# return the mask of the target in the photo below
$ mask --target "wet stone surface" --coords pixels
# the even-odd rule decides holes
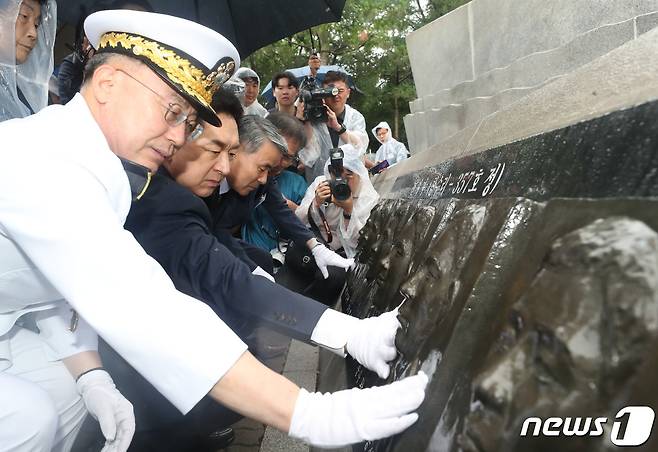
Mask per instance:
[[[349,276],[341,302],[344,311],[360,318],[376,315],[401,305],[396,343],[399,351],[387,383],[425,370],[430,377],[426,398],[419,410],[419,421],[397,437],[356,445],[354,451],[522,452],[575,451],[594,452],[616,450],[609,438],[616,413],[627,405],[648,405],[658,410],[658,206],[658,102],[652,102],[442,164],[399,178],[386,199],[382,199],[361,232],[356,268]],[[386,383],[354,361],[321,356],[318,390],[329,391],[355,386],[364,387]],[[530,418],[571,417],[570,430],[576,419],[607,417],[603,435],[520,436],[524,419]],[[658,434],[654,433],[639,450],[658,451]]]
[[[539,202],[523,198],[494,198],[482,200],[425,200],[385,199],[377,207],[364,231],[356,270],[350,278],[342,300],[343,310],[361,317],[376,315],[402,304],[399,317],[402,327],[395,339],[400,353],[393,363],[389,382],[424,370],[431,378],[418,423],[396,438],[359,445],[354,450],[383,451],[595,451],[606,450],[609,433],[598,438],[583,437],[539,438],[518,436],[523,422],[528,416],[614,417],[620,408],[630,404],[638,387],[654,384],[643,380],[642,367],[658,358],[655,346],[658,333],[658,200],[637,198],[589,200],[561,199]],[[346,378],[321,378],[319,390],[332,390],[344,385],[365,387],[385,383],[375,375],[352,361],[347,364]],[[321,373],[341,376],[336,360],[323,366]]]

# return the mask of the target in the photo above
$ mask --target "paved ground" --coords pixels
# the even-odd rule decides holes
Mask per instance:
[[[300,386],[310,391],[315,391],[317,376],[318,352],[317,347],[310,346],[298,341],[289,339],[276,333],[263,329],[259,337],[259,343],[265,343],[275,345],[282,345],[289,344],[288,352],[276,357],[262,361],[277,372],[281,372],[288,378]],[[263,424],[248,419],[244,419],[233,426],[236,437],[233,443],[223,452],[308,452],[309,448],[304,444],[290,438],[282,432],[272,428],[265,428]]]

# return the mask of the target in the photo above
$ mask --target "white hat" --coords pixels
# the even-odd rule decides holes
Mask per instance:
[[[201,118],[214,125],[220,124],[216,114],[211,105],[213,95],[220,86],[229,79],[240,63],[240,57],[235,47],[224,37],[215,31],[189,20],[162,14],[128,10],[107,10],[94,13],[87,17],[84,24],[85,32],[90,42],[97,52],[109,52],[121,54],[135,58],[145,63],[174,89],[188,100],[197,110]]]

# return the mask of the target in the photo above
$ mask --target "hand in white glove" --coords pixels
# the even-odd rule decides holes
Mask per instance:
[[[99,423],[106,442],[102,452],[125,452],[129,446],[135,431],[135,421],[132,404],[117,390],[112,379],[108,373],[100,368],[81,375],[77,381],[77,388],[88,411]]]
[[[377,373],[380,378],[384,379],[388,377],[390,371],[388,363],[396,357],[395,337],[400,324],[397,318],[399,307],[377,317],[359,319],[328,308],[320,318],[311,335],[311,341],[343,356],[347,352],[361,364],[367,368]]]
[[[328,248],[322,245],[318,245],[311,250],[317,266],[320,270],[324,278],[327,279],[329,275],[327,268],[327,266],[334,266],[347,269],[354,265],[354,260],[351,258],[344,258]]]
[[[322,447],[338,447],[367,440],[373,440],[387,437],[401,432],[418,420],[418,414],[414,412],[424,400],[428,377],[421,371],[419,374],[385,386],[362,389],[356,388],[337,392],[332,394],[310,393],[301,388],[294,410],[289,432],[289,436],[301,439],[315,446]]]
[[[257,266],[252,272],[253,275],[259,275],[266,278],[272,282],[274,283],[275,281],[273,276],[259,266]]]
[[[362,365],[377,373],[380,378],[384,379],[388,377],[390,370],[388,363],[398,355],[395,343],[396,332],[401,325],[397,318],[398,314],[397,308],[380,316],[360,319],[349,332],[346,344],[346,351]]]

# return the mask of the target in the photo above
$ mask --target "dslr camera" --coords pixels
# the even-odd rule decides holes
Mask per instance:
[[[314,122],[327,122],[328,118],[326,108],[322,100],[338,94],[338,89],[331,85],[326,88],[321,88],[314,77],[308,76],[302,82],[299,89],[299,99],[304,102],[304,120]]]
[[[342,177],[344,152],[339,148],[335,148],[330,151],[330,160],[329,171],[331,178],[329,184],[333,197],[339,201],[344,201],[350,198],[351,194],[351,190],[347,182],[347,180]]]

